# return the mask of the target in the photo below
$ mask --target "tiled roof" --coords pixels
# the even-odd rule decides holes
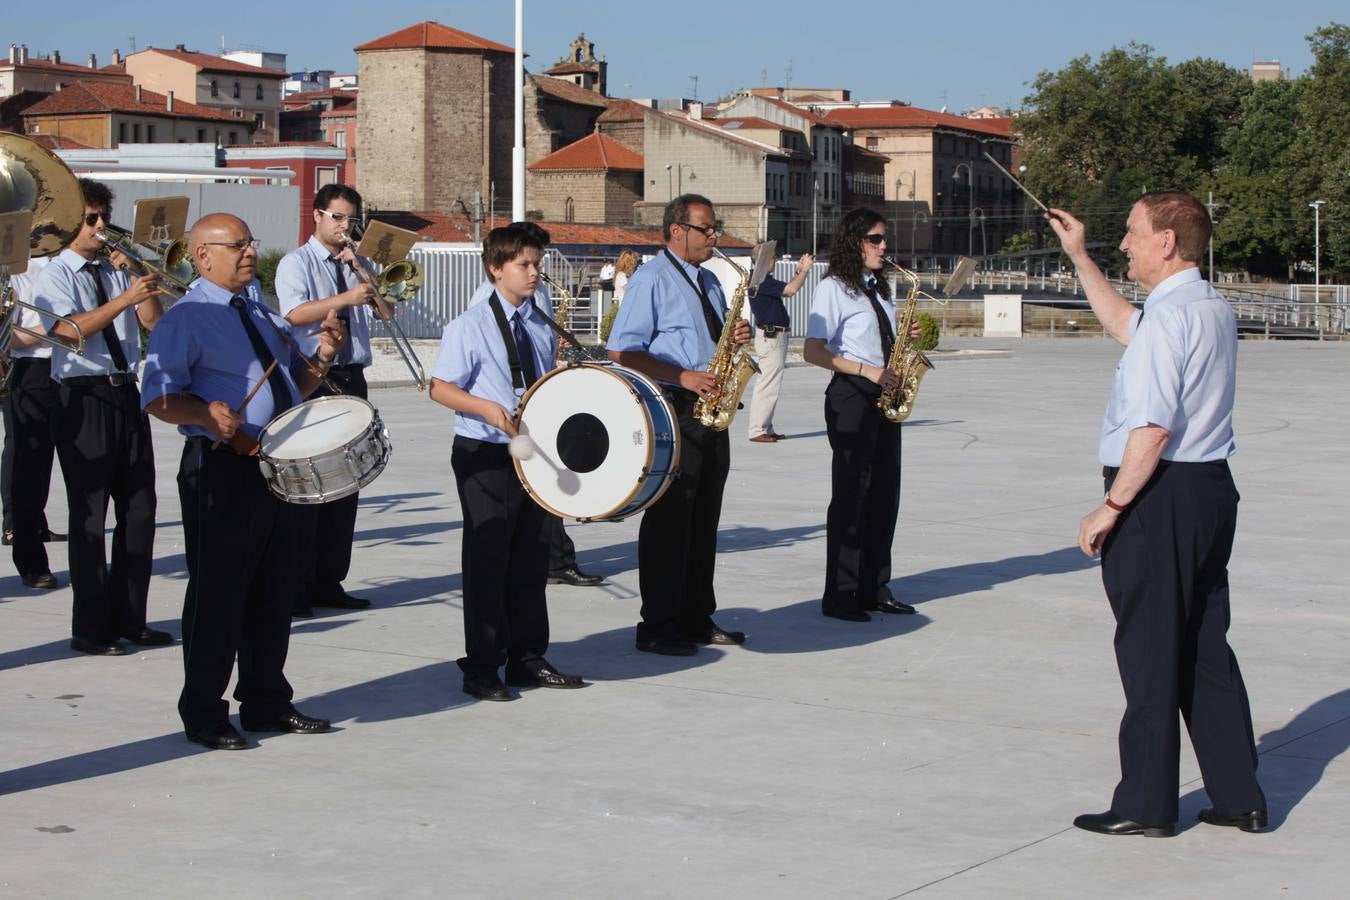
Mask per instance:
[[[27,138],[49,150],[99,149],[86,144],[57,135],[45,134],[27,134]]]
[[[342,100],[356,101],[359,96],[359,91],[355,89],[330,89],[321,91],[309,91],[293,93],[288,95],[282,99],[283,108],[305,108],[314,101],[321,100],[332,100],[336,102]]]
[[[357,52],[380,50],[425,48],[430,49],[475,50],[514,54],[514,48],[432,21],[424,21],[360,45],[354,48]]]
[[[829,121],[849,129],[868,128],[929,128],[940,127],[960,129],[1003,138],[1011,138],[1011,119],[976,119],[909,106],[896,105],[876,108],[840,108],[831,111],[828,116]]]
[[[116,74],[117,70],[110,70],[110,67],[92,68],[86,65],[62,62],[57,63],[45,58],[35,58],[31,57],[24,63],[10,63],[8,57],[2,57],[0,61],[0,70],[5,69],[21,70],[26,68],[79,76],[97,72],[106,75]]]
[[[589,73],[597,73],[599,68],[598,63],[584,63],[564,62],[546,70],[545,74],[552,75],[582,74]]]
[[[643,157],[609,137],[597,132],[568,145],[528,166],[531,171],[570,170],[617,170],[642,171],[644,167]]]
[[[605,112],[601,114],[597,121],[603,123],[638,121],[642,121],[647,113],[652,111],[651,107],[642,105],[628,99],[616,99],[610,101],[608,107]]]
[[[604,96],[596,92],[579,86],[569,81],[542,75],[531,75],[527,77],[537,86],[540,91],[562,100],[575,103],[592,106],[605,107],[609,106],[609,100]]]
[[[339,117],[348,117],[357,115],[358,111],[358,104],[354,102],[332,109],[323,111],[319,114],[321,118]]]
[[[281,81],[288,77],[287,73],[271,69],[263,68],[208,54],[192,51],[182,51],[152,47],[129,55],[127,59],[145,53],[151,52],[188,63],[196,67],[198,71],[215,72],[247,75],[259,78],[271,78]]]
[[[769,97],[758,97],[762,100],[772,105],[799,116],[812,124],[819,125],[835,125],[831,121],[807,109],[787,101]]]
[[[142,89],[140,102],[136,98],[136,88],[131,85],[96,82],[76,82],[23,110],[23,116],[56,115],[95,112],[122,112],[171,118],[205,119],[248,125],[248,120],[239,119],[229,113],[175,98],[172,111],[168,111],[166,95]]]
[[[887,154],[871,150],[856,144],[850,144],[845,146],[848,152],[852,153],[861,158],[889,161],[892,158]]]
[[[538,223],[548,231],[553,245],[597,245],[630,246],[640,248],[656,248],[665,245],[659,228],[645,229],[641,228],[554,222],[545,221]],[[425,240],[463,243],[472,241],[473,223],[462,213],[449,214],[433,211],[414,211],[410,212],[378,212],[372,214],[372,218],[400,227],[415,231]],[[481,222],[481,232],[484,236],[492,228],[507,225],[510,220],[503,217],[490,217]],[[723,237],[718,244],[723,247],[745,248],[752,245],[738,239]]]
[[[759,151],[779,156],[788,156],[790,152],[784,150],[778,146],[769,144],[749,137],[737,135],[734,130],[730,131],[721,128],[714,122],[658,112],[654,113],[674,121],[684,123],[692,128],[720,139],[747,146]]]

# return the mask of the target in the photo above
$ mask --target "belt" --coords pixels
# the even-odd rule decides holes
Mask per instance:
[[[766,337],[774,337],[778,334],[787,330],[787,326],[769,325],[758,326],[764,333]]]
[[[114,387],[133,386],[137,383],[137,373],[121,372],[114,372],[109,374],[76,376],[64,378],[60,381],[64,385],[110,385]]]

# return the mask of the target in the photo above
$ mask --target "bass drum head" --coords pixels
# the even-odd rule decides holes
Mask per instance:
[[[347,396],[333,396],[306,401],[285,411],[273,419],[259,434],[260,453],[270,458],[280,460],[310,459],[343,447],[367,431],[376,417],[374,407],[362,398]]]
[[[556,515],[581,521],[610,519],[634,514],[655,500],[669,483],[677,458],[672,413],[654,383],[634,371],[615,366],[584,364],[553,370],[538,381],[523,398],[517,425],[518,432],[530,438],[533,454],[513,462],[526,489],[540,505]]]

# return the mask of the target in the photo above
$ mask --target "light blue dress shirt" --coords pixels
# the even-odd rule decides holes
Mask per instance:
[[[98,297],[90,273],[83,271],[88,260],[68,247],[40,272],[34,287],[34,305],[60,315],[69,316],[98,309]],[[81,357],[72,350],[56,348],[52,351],[51,377],[58,382],[71,377],[108,374],[118,371],[101,331],[85,332],[85,354]],[[134,306],[115,316],[113,323],[131,372],[136,372],[141,361],[140,329]],[[114,269],[105,259],[96,262],[98,276],[110,301],[126,291],[131,280],[127,273]],[[46,329],[49,334],[54,331],[54,322]]]
[[[513,415],[524,390],[517,391],[513,385],[506,347],[490,303],[480,302],[472,305],[444,328],[438,357],[432,371],[432,377],[456,386],[477,397],[495,402]],[[503,299],[501,303],[509,328],[514,328],[516,316],[520,316],[532,346],[536,372],[541,376],[553,369],[557,346],[555,335],[533,304],[525,303],[516,309]],[[508,443],[510,437],[478,416],[457,411],[455,419],[455,435],[493,443]]]
[[[1167,429],[1171,435],[1161,458],[1181,462],[1207,462],[1229,458],[1235,450],[1232,421],[1235,392],[1237,347],[1236,320],[1230,305],[1193,267],[1177,273],[1160,283],[1147,297],[1142,313],[1136,313],[1130,321],[1130,340],[1118,364],[1100,438],[1099,457],[1103,465],[1120,467],[1130,430],[1152,424]]]
[[[534,300],[538,308],[551,314],[554,309],[548,286],[541,281],[534,296]],[[495,286],[491,280],[485,279],[475,290],[470,299],[469,306],[476,305],[488,299],[494,292]]]
[[[821,280],[815,291],[809,316],[806,338],[823,340],[832,354],[872,366],[884,366],[882,340],[875,311],[868,296],[864,293],[854,291],[835,275]],[[878,301],[894,329],[895,307],[891,300],[878,295]]]
[[[341,292],[337,284],[334,265],[329,260],[330,254],[317,237],[312,236],[305,244],[287,254],[278,265],[275,278],[275,286],[281,312],[286,315],[303,303],[331,298]],[[370,343],[371,311],[369,303],[356,307],[346,307],[338,313],[346,312],[349,317],[349,340],[339,353],[336,364],[370,366],[373,361]],[[293,332],[305,353],[312,356],[318,349],[321,322],[293,328]],[[343,275],[349,289],[359,284],[360,278],[351,267],[343,263]],[[361,259],[372,273],[377,270],[368,259]]]
[[[710,335],[700,295],[680,274],[675,265],[682,266],[690,279],[696,281],[700,268],[679,260],[674,265],[663,251],[639,268],[628,281],[623,301],[615,318],[607,343],[607,349],[613,351],[644,351],[656,358],[684,370],[705,371],[716,347],[716,341]],[[702,281],[721,323],[725,316],[726,302],[719,280],[710,272],[703,272]]]
[[[189,394],[208,402],[223,401],[236,410],[255,385],[263,378],[265,367],[258,358],[237,311],[229,304],[233,294],[209,281],[198,278],[188,293],[165,312],[151,335],[146,355],[141,391],[143,409],[167,394]],[[269,322],[284,330],[291,327],[255,299],[257,289],[252,285],[243,292],[248,301],[246,311],[275,358],[296,403],[303,399],[295,381],[307,367]],[[264,382],[242,413],[246,422],[240,429],[255,438],[261,429],[288,406],[277,407],[269,381]],[[204,428],[180,424],[178,431],[185,436],[211,436]]]

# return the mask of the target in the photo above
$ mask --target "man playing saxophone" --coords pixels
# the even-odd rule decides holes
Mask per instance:
[[[722,496],[730,461],[728,432],[701,425],[693,413],[698,399],[716,397],[722,388],[707,370],[722,334],[726,303],[717,279],[699,266],[712,256],[722,230],[710,199],[689,193],[668,202],[663,215],[664,250],[632,276],[608,339],[609,357],[664,384],[680,421],[681,440],[680,475],[666,493],[645,512],[639,534],[639,576],[642,607],[637,632],[638,650],[668,655],[694,655],[698,644],[742,644],[744,632],[722,630],[711,619],[716,607],[713,579]],[[751,339],[750,323],[740,318],[732,335],[742,345]]]
[[[887,281],[881,277],[886,241],[886,221],[871,209],[857,209],[842,216],[830,252],[828,273],[814,293],[804,348],[805,361],[834,372],[825,394],[824,413],[832,455],[832,494],[827,514],[826,579],[822,602],[823,615],[852,622],[870,621],[869,611],[912,614],[915,608],[897,600],[890,594],[891,551],[899,505],[901,461],[901,430],[898,422],[891,422],[875,403],[880,394],[897,386],[901,376],[888,366],[895,343],[895,311]],[[909,335],[917,338],[920,329],[915,323]]]

